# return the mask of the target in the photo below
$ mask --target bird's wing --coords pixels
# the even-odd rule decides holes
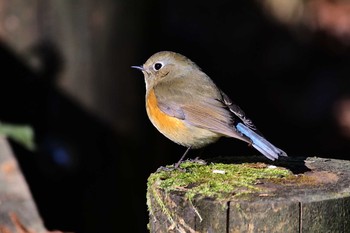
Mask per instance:
[[[226,106],[220,99],[212,98],[212,95],[208,95],[208,93],[202,92],[194,92],[184,91],[187,89],[172,89],[169,95],[169,89],[165,91],[160,88],[155,87],[155,92],[157,100],[158,106],[161,110],[168,115],[184,120],[188,124],[215,132],[225,136],[234,137],[250,143],[250,140],[237,131],[234,125],[234,119],[232,113],[228,110]]]
[[[244,124],[252,130],[261,135],[262,135],[258,130],[252,121],[247,117],[245,113],[238,105],[234,104],[232,100],[223,92],[221,91],[222,98],[223,102],[228,108],[231,112],[235,114]]]

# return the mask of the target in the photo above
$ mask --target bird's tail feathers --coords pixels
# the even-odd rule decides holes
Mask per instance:
[[[252,146],[269,159],[272,160],[278,159],[279,156],[287,156],[287,154],[282,150],[276,147],[266,140],[266,139],[259,135],[255,132],[245,125],[241,123],[238,123],[236,127],[239,132],[240,132],[247,137],[252,140]]]

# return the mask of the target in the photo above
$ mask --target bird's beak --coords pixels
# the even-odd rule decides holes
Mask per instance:
[[[131,68],[137,69],[143,71],[145,70],[142,65],[140,66],[131,66]]]

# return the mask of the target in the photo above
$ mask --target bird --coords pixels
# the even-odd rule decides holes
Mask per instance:
[[[146,88],[146,93],[145,98],[147,115],[156,129],[166,137],[174,142],[187,148],[185,152],[180,159],[175,165],[177,169],[190,149],[196,149],[204,147],[215,142],[222,137],[227,137],[241,140],[249,144],[270,160],[278,159],[281,156],[287,156],[286,152],[276,147],[267,140],[260,132],[240,107],[236,104],[215,84],[211,78],[207,75],[192,61],[183,55],[170,51],[163,51],[153,54],[142,66],[130,66],[143,72]]]

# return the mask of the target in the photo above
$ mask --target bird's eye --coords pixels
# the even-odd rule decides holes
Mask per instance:
[[[154,64],[154,70],[158,71],[159,70],[163,67],[163,64],[159,62],[158,62]]]

